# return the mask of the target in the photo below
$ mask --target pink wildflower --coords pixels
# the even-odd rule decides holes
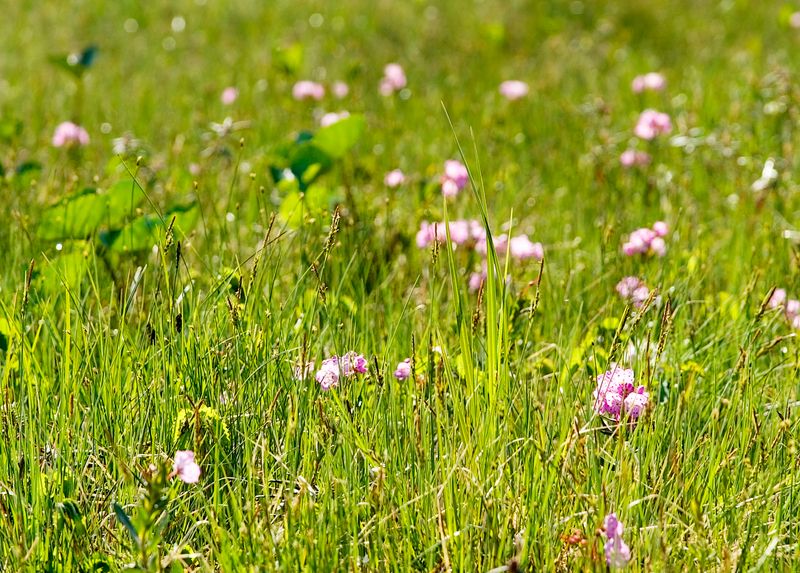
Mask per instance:
[[[341,357],[342,374],[348,378],[358,373],[362,374],[367,372],[367,361],[365,357],[353,351],[350,351]]]
[[[411,375],[411,361],[409,357],[398,364],[396,370],[394,371],[394,375],[397,380],[404,380],[408,379]]]
[[[647,109],[641,113],[634,130],[635,135],[640,138],[646,140],[651,140],[661,134],[666,134],[672,131],[672,127],[670,117],[666,114],[651,109]]]
[[[460,161],[454,160],[446,160],[444,167],[444,174],[442,177],[442,192],[445,197],[454,197],[466,186],[469,180],[469,176],[467,168]]]
[[[221,95],[221,100],[224,105],[230,105],[234,103],[238,97],[239,93],[238,89],[232,86],[224,89]]]
[[[650,396],[643,386],[634,386],[634,370],[619,367],[616,363],[611,363],[609,370],[597,377],[597,387],[593,394],[594,400],[594,410],[599,414],[608,416],[618,421],[625,415],[629,416],[632,420],[636,420],[646,408]],[[628,400],[631,394],[636,394],[637,396]]]
[[[626,567],[631,558],[630,550],[626,543],[622,540],[623,524],[618,521],[615,513],[611,513],[604,519],[604,528],[607,539],[604,549],[607,563],[610,568],[622,568]]]
[[[389,96],[396,92],[401,90],[407,86],[407,80],[403,69],[398,63],[390,63],[384,67],[384,74],[379,86],[379,92],[384,96]]]
[[[320,368],[315,375],[315,380],[319,383],[322,390],[327,391],[334,387],[338,386],[340,374],[338,360],[338,356],[333,356],[322,361]]]
[[[90,139],[87,131],[82,127],[72,122],[67,121],[62,123],[57,126],[52,139],[52,146],[59,147],[84,146],[89,144]]]
[[[650,291],[643,281],[636,277],[629,276],[623,278],[616,286],[617,291],[623,299],[630,303],[636,308],[640,308],[649,297]]]
[[[509,80],[501,83],[499,89],[500,94],[508,100],[511,101],[517,100],[526,96],[529,92],[529,87],[525,82],[517,80]]]
[[[292,91],[293,98],[296,100],[306,100],[311,99],[319,101],[325,96],[325,90],[323,86],[316,82],[305,80],[294,83]]]
[[[397,188],[405,182],[405,176],[403,172],[399,169],[394,169],[386,174],[384,179],[384,183],[387,187],[392,188]]]
[[[515,258],[515,259],[524,260],[531,258],[538,260],[542,260],[544,257],[543,248],[541,243],[532,243],[525,234],[510,239],[508,246],[509,246],[511,256]]]
[[[201,469],[195,460],[195,456],[194,452],[190,450],[184,451],[177,451],[175,455],[172,476],[177,477],[182,481],[190,484],[198,482],[201,474]]]
[[[342,99],[346,97],[349,93],[349,88],[346,83],[341,81],[336,81],[332,86],[332,92],[334,96],[338,99]]]
[[[636,254],[652,254],[660,257],[666,255],[666,243],[664,238],[668,232],[668,228],[666,223],[659,221],[654,224],[652,228],[639,228],[630,234],[627,241],[623,245],[623,252],[628,256],[632,256]]]
[[[350,116],[349,112],[345,111],[337,112],[330,112],[323,115],[320,120],[320,127],[326,127],[332,125]]]
[[[655,72],[651,72],[646,74],[635,77],[632,83],[632,90],[636,93],[641,93],[647,90],[656,91],[660,91],[664,89],[666,85],[666,80],[662,74]]]
[[[631,149],[628,149],[620,155],[620,164],[624,167],[628,168],[636,166],[643,166],[648,165],[651,161],[651,157],[648,153]]]

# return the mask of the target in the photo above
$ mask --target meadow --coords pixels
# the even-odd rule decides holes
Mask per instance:
[[[800,567],[799,382],[800,268],[800,4],[735,0],[515,0],[177,1],[21,0],[4,4],[0,30],[0,571],[609,571],[797,571]]]

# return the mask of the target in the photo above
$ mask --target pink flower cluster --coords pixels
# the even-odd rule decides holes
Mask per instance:
[[[641,93],[645,91],[662,91],[666,86],[666,79],[662,74],[655,72],[651,72],[643,75],[636,76],[632,82],[632,89],[634,93]]]
[[[773,293],[768,304],[770,308],[777,309],[782,309],[787,320],[793,329],[800,330],[800,300],[792,299],[788,299],[785,289],[776,289]]]
[[[362,355],[351,351],[340,357],[334,355],[322,361],[320,368],[315,375],[315,379],[319,383],[322,390],[329,390],[334,387],[338,386],[340,377],[349,378],[357,374],[363,374],[367,372],[367,359]]]
[[[623,245],[623,251],[625,255],[630,256],[638,254],[653,254],[662,257],[666,252],[666,244],[664,238],[668,233],[668,227],[666,223],[662,221],[655,222],[652,228],[640,228],[631,233],[628,239]]]
[[[630,303],[637,309],[641,307],[650,295],[650,290],[642,280],[636,277],[629,276],[623,278],[616,286],[616,290],[625,301]]]
[[[90,139],[87,131],[82,127],[72,122],[67,121],[62,123],[57,126],[52,139],[52,145],[56,147],[61,147],[84,146],[89,144]]]
[[[396,370],[394,371],[394,375],[396,379],[401,381],[406,380],[410,377],[412,372],[411,365],[411,360],[412,359],[408,358],[398,363]]]
[[[619,569],[626,567],[631,558],[630,548],[622,539],[622,535],[624,528],[623,524],[618,520],[615,513],[611,513],[604,519],[604,530],[607,540],[604,546],[604,550],[607,564],[610,568]]]
[[[648,153],[632,149],[628,149],[620,155],[620,163],[623,167],[628,168],[648,165],[652,159]]]
[[[501,83],[499,87],[499,91],[501,95],[510,101],[518,100],[528,95],[529,91],[529,87],[527,83],[517,80],[509,80]]]
[[[608,416],[618,421],[627,415],[631,420],[637,420],[646,409],[649,399],[649,394],[643,385],[634,386],[634,370],[620,367],[615,363],[611,363],[609,370],[597,377],[597,387],[593,394],[594,402],[594,409],[598,414]]]
[[[225,105],[231,105],[235,102],[238,97],[239,93],[238,89],[232,86],[231,86],[224,89],[221,95],[221,102]]]
[[[455,160],[446,160],[444,166],[444,173],[441,180],[441,186],[442,194],[446,197],[454,197],[466,186],[469,181],[469,175],[466,166],[459,161]]]
[[[299,101],[312,99],[318,101],[322,99],[325,95],[325,89],[323,85],[319,83],[307,80],[302,80],[294,84],[292,91],[292,95],[294,99]]]
[[[647,109],[641,113],[634,130],[635,135],[640,138],[646,140],[652,140],[658,135],[670,133],[672,129],[671,118],[665,113],[659,112],[651,109]]]
[[[174,458],[172,477],[176,477],[182,481],[190,484],[197,483],[201,474],[201,469],[195,460],[195,456],[194,452],[190,450],[184,451],[177,451]]]
[[[468,245],[475,245],[481,241],[485,241],[486,232],[483,226],[478,220],[456,220],[449,223],[450,238],[453,244],[457,246]],[[430,223],[423,221],[420,226],[420,230],[416,233],[416,243],[419,248],[424,248],[435,242],[444,243],[447,237],[444,222]]]
[[[396,92],[401,90],[407,86],[407,79],[403,69],[398,63],[390,63],[384,67],[384,75],[379,84],[379,91],[382,96],[390,96]]]

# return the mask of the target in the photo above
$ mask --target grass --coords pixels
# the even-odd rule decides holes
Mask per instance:
[[[181,570],[435,571],[604,570],[602,519],[614,511],[624,523],[632,570],[796,570],[798,566],[798,389],[800,353],[795,330],[764,302],[775,286],[800,299],[798,271],[798,31],[789,26],[790,5],[738,2],[364,2],[102,2],[11,2],[0,22],[0,229],[0,425],[0,568],[12,571]],[[416,248],[419,222],[475,218],[495,235],[525,233],[544,244],[545,262],[517,262],[503,249],[490,248],[487,280],[480,295],[467,289],[468,274],[479,267],[480,257],[460,247]],[[595,378],[613,359],[634,369],[652,404],[635,426],[609,429],[593,410]],[[292,153],[311,153],[295,141],[299,132],[317,131],[320,112],[347,110],[356,117],[333,140],[330,157],[311,156],[306,167],[330,160],[312,184],[279,178]],[[370,370],[325,393],[313,379],[295,380],[292,366],[352,350],[365,354]],[[629,232],[659,220],[671,226],[665,258],[624,257],[620,249]],[[299,79],[348,82],[350,94],[342,100],[293,101],[290,88]],[[634,142],[632,127],[647,106],[671,114],[674,131],[651,142]],[[627,307],[613,288],[626,275],[638,276],[659,293],[645,311]],[[445,201],[438,187],[443,160],[461,158],[470,169],[471,186]],[[92,143],[79,149],[52,148],[55,125],[70,118],[88,129]],[[193,449],[203,473],[197,485],[169,478],[175,451]],[[383,65],[397,61],[406,69],[409,89],[389,98],[377,94]],[[97,58],[79,77],[51,60],[93,43]],[[632,94],[632,77],[653,70],[664,72],[669,84],[662,93]],[[532,92],[518,102],[503,101],[496,87],[511,78],[526,80]],[[631,144],[652,154],[651,165],[625,171],[618,157]],[[750,190],[768,158],[774,158],[778,179],[763,191]],[[409,180],[397,190],[386,189],[382,176],[398,166]],[[413,358],[413,379],[398,381],[392,375],[397,362]],[[112,140],[128,133],[140,142],[116,154]],[[224,107],[219,94],[230,84],[240,89],[236,103]]]

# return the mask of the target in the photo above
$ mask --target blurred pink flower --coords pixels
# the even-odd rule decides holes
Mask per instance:
[[[444,166],[444,173],[441,185],[443,195],[447,197],[454,197],[466,186],[469,180],[469,175],[466,166],[459,161],[455,160],[446,160]]]
[[[523,234],[511,239],[508,244],[511,256],[520,260],[525,260],[531,258],[538,260],[542,260],[544,257],[543,248],[541,243],[534,243],[529,240],[528,236]]]
[[[517,80],[509,80],[501,83],[499,87],[499,91],[501,95],[510,101],[513,101],[525,97],[529,92],[529,87],[527,83]]]
[[[648,153],[631,149],[629,149],[620,154],[620,162],[622,166],[627,168],[635,166],[641,166],[648,165],[651,161],[651,157]]]
[[[622,540],[623,524],[617,520],[616,513],[611,513],[604,519],[604,532],[607,538],[607,542],[604,546],[604,550],[607,564],[610,568],[625,568],[631,559],[631,553],[629,548],[626,543]]]
[[[330,112],[323,115],[320,120],[320,127],[326,127],[332,125],[350,116],[349,112],[345,111],[337,112]]]
[[[72,122],[67,121],[62,123],[57,126],[52,139],[52,145],[56,147],[73,146],[84,146],[89,144],[90,140],[88,133],[84,128]]]
[[[785,289],[775,289],[768,303],[769,307],[774,309],[783,306],[787,298],[787,293]]]
[[[643,281],[636,277],[629,276],[624,278],[616,285],[616,289],[619,294],[626,302],[630,302],[638,310],[650,296],[650,291]]]
[[[379,89],[380,95],[389,96],[407,86],[407,80],[403,69],[398,63],[390,63],[384,67],[384,75],[380,82]]]
[[[350,351],[341,357],[342,374],[346,377],[350,377],[358,373],[362,374],[367,372],[367,361],[364,356],[353,351]]]
[[[338,360],[338,356],[333,356],[322,361],[321,365],[315,376],[316,381],[320,384],[321,389],[325,391],[329,390],[334,387],[338,386],[340,374]]]
[[[194,452],[190,450],[184,451],[177,451],[175,455],[172,475],[179,478],[182,481],[190,484],[198,482],[201,474],[201,470],[199,466],[195,461],[195,456]]]
[[[392,188],[397,188],[405,182],[405,176],[400,169],[394,169],[386,174],[384,179],[384,183],[387,187]]]
[[[224,89],[221,95],[221,100],[224,105],[230,105],[234,103],[238,97],[239,93],[238,89],[232,86]]]
[[[632,83],[632,90],[636,93],[641,93],[646,90],[657,91],[663,90],[666,86],[666,79],[662,74],[655,72],[651,72],[646,74],[637,76],[634,79]]]
[[[672,127],[669,115],[651,109],[647,109],[641,113],[634,130],[635,135],[640,138],[646,140],[651,140],[661,134],[666,134],[672,131]]]
[[[296,100],[308,100],[306,99],[320,100],[325,96],[325,90],[322,85],[316,82],[305,80],[294,83],[292,91],[293,98]]]
[[[800,29],[800,11],[796,12],[795,12],[790,15],[789,23],[791,27],[796,29]]]
[[[342,99],[346,97],[349,93],[349,88],[346,83],[341,81],[336,81],[332,86],[332,92],[334,96],[338,99]]]
[[[411,375],[411,361],[409,357],[398,364],[396,370],[394,371],[394,375],[397,380],[404,380],[408,379]]]
[[[665,222],[656,222],[652,229],[648,228],[640,228],[631,233],[628,239],[623,245],[623,251],[625,255],[630,256],[638,254],[652,254],[660,257],[665,255],[666,251],[666,244],[664,238],[668,232],[668,228]]]

